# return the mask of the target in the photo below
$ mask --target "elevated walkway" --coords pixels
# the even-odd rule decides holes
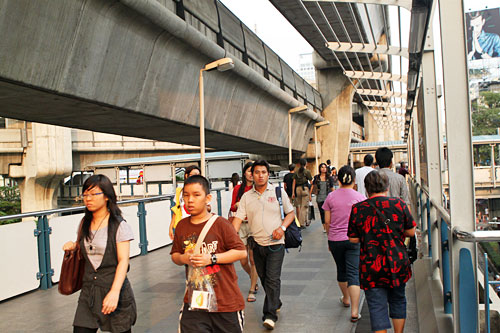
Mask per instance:
[[[304,240],[302,251],[292,250],[285,257],[282,276],[282,296],[283,306],[275,332],[339,332],[355,332],[366,333],[370,332],[369,317],[365,303],[362,312],[363,317],[357,326],[349,321],[350,311],[339,304],[340,292],[336,280],[336,268],[332,257],[327,248],[326,235],[322,233],[320,222],[316,220],[310,227],[303,232]],[[178,318],[184,291],[184,268],[171,263],[169,246],[131,260],[131,269],[128,275],[134,289],[138,310],[138,319],[133,332],[177,332]],[[39,290],[0,303],[0,332],[70,332],[78,295],[63,296],[58,293],[57,286],[45,291]],[[245,332],[266,332],[260,321],[264,294],[261,286],[255,303],[246,303],[245,314]],[[416,316],[415,293],[413,282],[407,286],[408,307],[407,333],[419,332]],[[236,267],[238,273],[240,289],[245,297],[249,284],[248,277],[237,262]]]

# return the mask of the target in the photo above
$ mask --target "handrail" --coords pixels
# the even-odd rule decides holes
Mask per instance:
[[[430,199],[430,201],[433,207],[438,211],[440,215],[449,227],[451,224],[451,218],[449,214],[441,204],[437,203],[434,199]]]
[[[77,206],[79,207],[74,207],[55,209],[33,212],[4,216],[0,217],[0,221],[4,221],[6,220],[23,218],[32,217],[36,217],[45,215],[49,215],[59,213],[65,213],[81,211],[85,210],[85,206]],[[166,195],[155,196],[144,198],[125,200],[117,202],[117,204],[127,204],[134,203],[155,201],[171,199],[175,195],[171,194]]]
[[[454,236],[459,240],[465,242],[481,242],[500,241],[500,231],[491,230],[489,231],[477,231],[469,232],[461,230],[456,226],[453,230]]]

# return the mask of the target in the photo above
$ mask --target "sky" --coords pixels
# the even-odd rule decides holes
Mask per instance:
[[[220,0],[227,7],[264,41],[267,45],[292,67],[297,72],[299,68],[299,55],[303,53],[311,53],[313,49],[293,27],[268,0],[253,0],[249,1],[239,0]]]

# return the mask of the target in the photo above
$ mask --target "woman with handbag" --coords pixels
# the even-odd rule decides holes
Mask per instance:
[[[255,302],[258,288],[258,277],[253,258],[253,253],[251,245],[252,239],[248,225],[248,221],[243,221],[238,233],[240,238],[246,246],[248,254],[247,258],[241,259],[240,262],[242,267],[249,276],[251,284],[247,298],[247,302]],[[231,208],[230,209],[231,215],[235,214],[238,208],[242,195],[253,188],[253,179],[251,170],[252,162],[249,162],[244,165],[242,172],[242,182],[233,188]],[[228,219],[231,222],[233,218],[232,216]]]
[[[343,296],[341,297],[340,302],[343,306],[351,308],[351,321],[354,322],[358,321],[360,317],[359,310],[360,288],[359,277],[359,244],[354,244],[349,241],[348,232],[349,218],[352,205],[365,200],[365,196],[354,190],[355,182],[355,172],[352,167],[346,165],[339,169],[339,180],[341,185],[340,189],[334,191],[329,194],[323,206],[325,213],[325,224],[328,229],[328,247],[333,257],[337,267],[337,280]]]
[[[385,174],[378,171],[372,171],[365,178],[364,183],[369,199],[354,205],[350,215],[348,235],[351,242],[355,244],[360,243],[360,286],[364,289],[369,311],[372,331],[377,332],[386,332],[391,326],[390,317],[392,320],[395,333],[403,333],[406,315],[406,308],[405,285],[412,275],[410,262],[404,241],[406,237],[414,237],[416,224],[405,202],[399,198],[393,197],[388,197],[389,180]]]
[[[85,214],[80,224],[78,242],[69,241],[62,246],[64,251],[79,249],[85,261],[85,267],[83,275],[83,283],[73,324],[74,332],[83,333],[97,332],[98,327],[101,331],[122,332],[130,332],[136,320],[136,306],[132,288],[126,276],[129,268],[130,242],[133,238],[131,227],[124,221],[116,202],[116,195],[111,181],[105,175],[93,175],[85,181],[82,192],[85,206]]]
[[[314,193],[316,196],[316,200],[322,223],[323,227],[323,232],[326,233],[327,231],[325,223],[325,215],[324,211],[322,207],[329,193],[333,191],[334,182],[333,178],[329,175],[328,166],[324,163],[319,164],[319,174],[314,177],[312,184],[311,190],[309,196],[309,201],[312,201],[312,194]]]

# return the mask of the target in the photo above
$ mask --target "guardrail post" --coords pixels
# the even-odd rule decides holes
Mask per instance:
[[[426,203],[427,215],[427,226],[428,246],[428,256],[432,258],[433,257],[432,250],[432,227],[430,209],[430,201],[428,197]]]
[[[447,314],[451,314],[452,310],[451,283],[450,263],[449,250],[448,227],[445,221],[441,218],[441,266],[443,287],[444,311]],[[474,286],[474,283],[470,284]]]
[[[222,216],[222,206],[221,201],[222,203],[221,196],[221,190],[217,190],[217,198],[218,214],[220,216]]]
[[[485,321],[486,333],[490,333],[490,312],[489,291],[489,286],[488,265],[488,257],[487,253],[484,253],[485,266],[484,271],[484,293],[485,315]]]
[[[40,289],[46,290],[52,287],[52,282],[51,278],[55,271],[51,268],[50,251],[50,240],[49,236],[51,232],[51,229],[48,225],[48,220],[47,215],[43,215],[38,217],[36,230],[35,228],[34,232],[34,236],[37,237],[38,253],[39,267],[39,271],[36,276],[39,281],[40,279]]]
[[[459,254],[459,279],[458,283],[459,289],[458,293],[459,295],[459,316],[460,332],[477,332],[478,328],[478,307],[476,289],[477,282],[475,278],[473,261],[470,249],[465,248],[461,248]]]
[[[162,185],[160,182],[158,185],[159,189],[158,190],[159,195],[162,195]]]
[[[133,198],[134,194],[134,184],[131,183],[130,185],[131,191],[131,195]]]
[[[139,202],[138,205],[138,211],[137,215],[139,219],[139,220],[140,241],[139,246],[141,250],[141,255],[146,255],[148,252],[148,245],[146,229],[146,215],[147,213],[145,207],[145,203],[143,202]]]

